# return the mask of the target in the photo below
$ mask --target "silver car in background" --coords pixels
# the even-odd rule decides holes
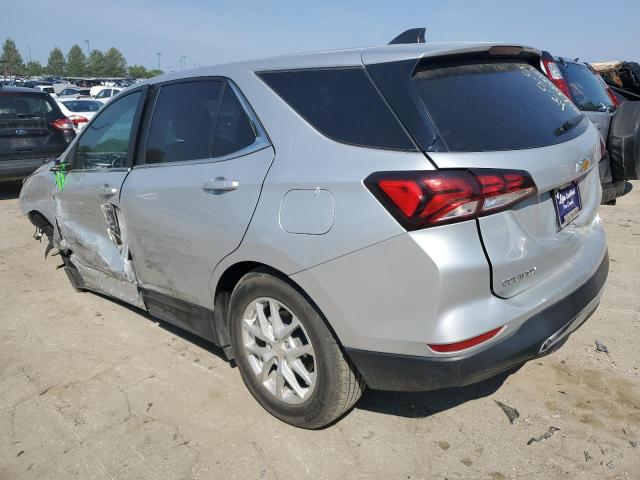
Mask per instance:
[[[57,164],[42,168],[25,182],[20,197],[22,211],[58,246],[70,280],[77,289],[98,291],[117,298],[219,345],[236,364],[247,387],[264,408],[283,421],[305,428],[322,428],[350,410],[365,388],[410,391],[468,385],[555,350],[596,309],[608,272],[606,237],[598,214],[601,192],[597,166],[603,153],[598,131],[540,71],[540,51],[528,47],[475,43],[427,44],[417,43],[289,56],[203,68],[159,76],[121,92],[90,121]],[[62,189],[53,185],[52,176],[67,170]]]

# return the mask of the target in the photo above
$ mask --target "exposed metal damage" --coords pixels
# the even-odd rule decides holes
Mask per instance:
[[[140,308],[147,309],[138,290],[137,281],[127,242],[126,232],[122,218],[116,205],[106,202],[100,206],[103,214],[104,226],[109,236],[102,235],[76,222],[64,222],[64,231],[60,243],[60,249],[66,259],[65,268],[76,288],[95,290]]]

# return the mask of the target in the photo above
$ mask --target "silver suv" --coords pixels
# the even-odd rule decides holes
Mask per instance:
[[[606,238],[598,213],[601,191],[597,167],[602,154],[599,132],[540,71],[540,51],[526,47],[473,43],[449,44],[404,44],[283,57],[204,68],[161,76],[124,91],[95,116],[56,164],[45,167],[25,181],[20,200],[23,211],[59,247],[69,279],[77,289],[98,291],[131,304],[221,346],[229,359],[234,359],[246,386],[265,409],[287,423],[306,428],[324,427],[350,409],[366,388],[409,391],[468,385],[556,349],[596,309],[608,271]]]

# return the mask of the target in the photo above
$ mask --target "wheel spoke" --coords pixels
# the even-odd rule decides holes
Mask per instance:
[[[268,379],[270,371],[274,364],[275,364],[277,360],[278,359],[274,356],[269,359],[263,362],[262,370],[260,374],[260,379],[263,384],[267,379]]]
[[[281,364],[282,375],[289,385],[295,392],[299,398],[304,398],[305,390],[299,383],[293,372],[286,361],[284,359]]]
[[[271,327],[267,318],[264,312],[264,306],[261,302],[257,302],[256,306],[260,327],[263,333],[264,338],[268,341],[273,341],[273,336],[271,332]]]
[[[303,355],[309,355],[314,356],[313,350],[310,344],[305,345],[285,350],[285,355],[289,358],[296,359]]]
[[[278,338],[277,332],[282,329],[283,323],[279,313],[280,305],[275,300],[271,299],[269,301],[270,311],[270,315],[271,323],[273,327],[274,337]]]
[[[284,325],[283,323],[280,329],[276,330],[276,339],[282,340],[287,338],[301,325],[297,317],[293,316],[290,325]]]
[[[243,328],[253,336],[265,342],[270,343],[271,343],[271,340],[267,337],[266,337],[261,329],[245,320],[244,320],[243,324]]]
[[[315,373],[307,371],[304,365],[300,359],[296,359],[295,361],[291,362],[291,366],[292,370],[300,376],[305,382],[308,386],[312,386],[313,379],[315,379]]]
[[[276,373],[276,397],[280,400],[284,400],[284,389],[285,379],[283,374],[282,365],[281,361],[277,368]]]
[[[253,344],[245,345],[245,349],[252,354],[258,357],[262,360],[265,361],[269,359],[275,355],[272,350],[266,347],[261,347],[254,343]]]

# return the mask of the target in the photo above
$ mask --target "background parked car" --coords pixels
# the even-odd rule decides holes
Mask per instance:
[[[54,87],[51,85],[43,84],[41,85],[35,85],[34,88],[46,93],[54,95]]]
[[[86,99],[80,98],[78,99],[68,98],[58,99],[57,103],[61,110],[72,123],[76,132],[79,132],[93,117],[100,109],[103,105],[103,103],[99,101],[91,99]]]
[[[50,95],[35,89],[16,87],[0,87],[0,181],[10,181],[26,177],[42,165],[56,159],[64,151],[75,136],[73,125],[66,117]]]
[[[105,102],[106,101],[120,93],[123,89],[118,87],[106,87],[96,94],[95,99],[98,100]]]
[[[545,72],[552,82],[596,125],[602,136],[607,152],[599,164],[601,182],[603,191],[602,196],[602,203],[610,203],[628,191],[626,181],[640,179],[640,153],[637,148],[630,151],[622,151],[620,147],[620,135],[627,137],[628,123],[640,117],[640,102],[626,102],[622,108],[616,95],[597,72],[587,63],[562,57],[553,57],[550,53],[545,51],[542,56],[542,63]],[[620,115],[620,121],[614,120]],[[636,142],[640,142],[640,138],[636,138]]]
[[[67,87],[59,92],[56,96],[59,98],[71,98],[90,97],[90,90],[86,89]]]

